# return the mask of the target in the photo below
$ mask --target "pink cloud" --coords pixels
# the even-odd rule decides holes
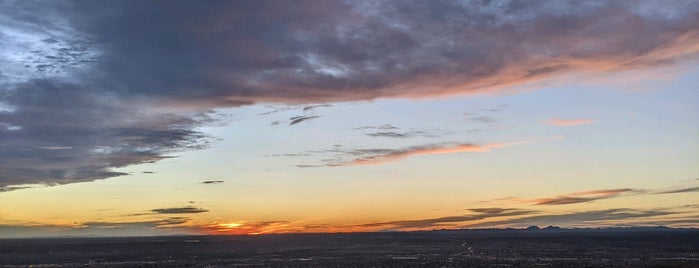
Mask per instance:
[[[559,126],[574,126],[592,124],[597,122],[597,120],[593,119],[566,119],[554,118],[547,121],[545,122],[548,124]]]

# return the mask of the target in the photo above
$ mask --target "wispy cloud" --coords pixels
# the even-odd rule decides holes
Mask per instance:
[[[524,210],[512,208],[487,208],[485,209],[473,209],[473,213],[471,214],[433,218],[414,220],[407,220],[391,221],[371,223],[358,225],[362,227],[374,228],[379,227],[384,229],[399,230],[421,229],[434,228],[452,228],[460,224],[464,224],[465,222],[478,221],[491,218],[519,216],[537,213],[537,211],[529,210]]]
[[[288,120],[280,119],[272,121],[269,125],[274,126],[279,125],[288,122],[288,126],[299,124],[299,123],[321,117],[320,115],[308,114],[319,108],[330,107],[334,106],[331,104],[315,104],[313,105],[309,105],[303,106],[293,105],[278,107],[280,106],[272,106],[270,110],[257,115],[266,116],[278,113],[286,112],[290,111],[297,110],[303,113],[302,115],[294,116],[290,117]]]
[[[209,212],[209,210],[194,207],[190,206],[185,206],[187,207],[178,207],[164,208],[152,209],[151,212],[159,214],[193,214],[200,213]]]
[[[699,187],[688,187],[686,188],[681,188],[669,190],[657,191],[653,193],[655,194],[667,194],[684,193],[695,192],[699,192]]]
[[[18,238],[64,236],[145,236],[162,235],[185,234],[203,234],[204,232],[195,227],[187,226],[191,219],[184,217],[169,217],[161,219],[140,221],[87,221],[68,225],[60,224],[34,224],[0,225],[0,237],[5,238]]]
[[[366,165],[377,164],[394,161],[413,156],[422,155],[447,154],[470,152],[488,152],[495,148],[501,148],[511,145],[504,143],[493,143],[481,145],[466,143],[460,143],[456,144],[434,144],[408,147],[401,149],[389,150],[391,149],[376,151],[373,154],[356,158],[347,163],[338,165]]]
[[[317,118],[322,117],[320,116],[307,116],[303,115],[305,116],[299,116],[291,117],[290,119],[289,126],[298,124],[302,122]]]
[[[469,211],[486,214],[498,214],[509,211],[515,211],[519,209],[511,208],[491,207],[487,207],[489,208],[472,208],[468,209]]]
[[[520,204],[547,205],[566,205],[571,204],[586,203],[604,199],[616,198],[620,197],[636,195],[676,194],[695,192],[699,192],[699,187],[687,187],[683,188],[675,188],[667,190],[654,190],[627,188],[601,189],[568,193],[551,197],[546,197],[530,199],[526,199],[515,197],[509,197],[499,198],[488,201],[481,201],[485,203]]]
[[[301,110],[305,112],[319,108],[329,107],[333,107],[333,105],[329,104],[315,104],[317,105],[312,105],[306,106]]]
[[[395,130],[400,129],[400,128],[390,124],[383,124],[385,125],[373,126],[367,126],[357,127],[353,129],[360,130]]]
[[[616,209],[597,210],[591,211],[571,212],[559,214],[554,214],[530,216],[471,224],[467,224],[462,226],[471,228],[478,227],[522,227],[534,225],[542,226],[553,225],[557,225],[567,227],[614,226],[621,225],[634,225],[634,221],[661,216],[671,215],[685,213],[678,211],[672,211],[664,209],[650,209],[646,210],[640,209],[618,208]]]
[[[566,119],[554,118],[547,121],[545,122],[548,124],[559,126],[574,126],[592,124],[597,122],[597,120],[591,119]]]
[[[403,129],[390,124],[384,124],[386,125],[374,126],[367,126],[355,128],[357,130],[374,130],[371,132],[365,132],[364,134],[369,137],[386,138],[402,138],[425,137],[434,138],[442,136],[448,134],[449,132],[437,129],[422,129],[418,128],[408,129]]]
[[[222,180],[209,180],[201,182],[203,184],[217,184],[224,183],[224,181]]]
[[[332,167],[362,165],[373,165],[396,161],[413,156],[426,155],[465,153],[480,153],[489,152],[494,149],[522,144],[527,142],[491,143],[481,145],[470,143],[451,143],[427,144],[423,145],[411,146],[397,149],[377,148],[363,149],[365,148],[351,149],[345,149],[338,147],[329,150],[313,151],[307,152],[314,154],[333,154],[332,158],[324,160],[323,163],[315,164],[302,164],[296,166],[305,168],[314,167]]]
[[[365,135],[372,137],[378,137],[397,138],[408,138],[417,136],[422,134],[424,133],[420,131],[404,132],[383,131],[379,131],[381,132],[376,132],[366,133]]]
[[[480,123],[495,123],[499,121],[493,114],[503,111],[508,105],[503,104],[492,108],[486,108],[473,110],[469,112],[463,113],[469,121]]]
[[[593,190],[570,193],[553,197],[549,197],[532,199],[520,199],[514,198],[512,199],[519,203],[528,203],[536,205],[562,205],[592,202],[598,200],[612,198],[621,196],[624,194],[637,194],[645,192],[637,189],[625,188],[620,188],[618,189],[607,189]]]

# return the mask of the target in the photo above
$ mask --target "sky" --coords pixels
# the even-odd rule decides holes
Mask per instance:
[[[645,226],[699,228],[699,1],[339,1],[0,1],[0,238],[72,236],[137,236],[193,234],[251,234],[305,232],[405,231],[470,228],[523,228],[531,225],[582,228]]]

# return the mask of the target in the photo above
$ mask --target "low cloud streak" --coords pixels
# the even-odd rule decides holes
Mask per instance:
[[[164,208],[152,209],[151,212],[158,214],[195,214],[200,213],[209,212],[209,210],[194,207],[190,206],[185,206],[187,207],[178,207]]]
[[[591,119],[566,119],[554,118],[547,121],[545,122],[548,124],[559,126],[572,126],[585,125],[592,124],[597,122],[597,120]]]

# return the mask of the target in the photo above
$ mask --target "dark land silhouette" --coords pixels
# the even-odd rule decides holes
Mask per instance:
[[[530,227],[525,229],[442,230],[417,232],[340,233],[326,234],[288,234],[213,236],[120,237],[62,238],[0,239],[0,263],[4,267],[251,267],[699,267],[699,229],[641,228],[582,229],[564,229],[555,227],[539,228]]]

